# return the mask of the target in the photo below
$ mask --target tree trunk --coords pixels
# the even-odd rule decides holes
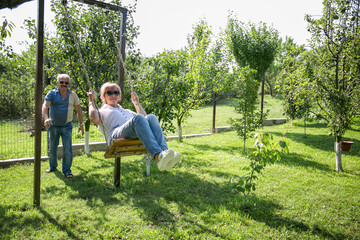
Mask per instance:
[[[243,146],[243,151],[245,154],[246,148],[246,134],[247,134],[246,130],[246,126],[244,126],[245,130],[244,131]]]
[[[45,70],[44,73],[45,77],[44,75],[44,87],[48,86],[49,84],[50,86],[51,80],[51,79],[49,75],[47,70]],[[49,62],[46,64],[47,68],[48,69],[52,68],[51,67]]]
[[[183,141],[182,132],[182,128],[181,124],[178,124],[178,138],[181,143]]]
[[[263,121],[263,113],[264,97],[264,86],[265,78],[265,74],[262,75],[261,91],[261,113],[260,120],[262,124]]]
[[[214,92],[213,95],[213,113],[212,128],[212,133],[215,133],[216,123],[215,118],[216,120],[216,95],[217,97],[216,92]]]
[[[89,131],[85,131],[85,135],[84,138],[85,142],[84,149],[86,155],[89,156],[90,156],[89,140]]]
[[[335,146],[334,146],[336,162],[336,171],[338,172],[342,172],[343,170],[342,166],[341,153],[341,137],[336,136],[335,139]]]
[[[86,155],[88,156],[92,155],[90,153],[89,142],[89,138],[90,122],[91,124],[90,119],[87,119],[85,122],[85,134],[84,141],[85,139],[84,146],[84,150]]]

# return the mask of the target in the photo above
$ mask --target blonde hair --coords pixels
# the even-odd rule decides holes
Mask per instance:
[[[106,91],[110,88],[116,87],[117,89],[120,93],[120,98],[118,99],[121,99],[122,95],[120,86],[117,83],[107,82],[103,84],[100,90],[100,98],[102,102],[102,105],[106,104],[105,95]]]

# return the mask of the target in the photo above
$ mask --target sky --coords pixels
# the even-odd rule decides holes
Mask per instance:
[[[281,37],[285,38],[287,36],[292,37],[297,44],[307,44],[307,40],[312,36],[306,30],[307,24],[304,18],[306,14],[317,16],[321,15],[322,11],[322,0],[224,0],[220,1],[210,0],[138,0],[137,9],[134,15],[135,24],[139,26],[140,35],[136,42],[139,49],[144,56],[152,56],[165,49],[170,50],[180,49],[186,46],[186,39],[188,35],[192,33],[192,26],[204,18],[212,28],[214,34],[218,34],[220,30],[225,28],[227,23],[229,11],[232,11],[240,21],[257,23],[261,21],[274,28],[279,31]],[[28,18],[37,19],[37,0],[25,3],[14,9],[0,9],[1,23],[5,17],[16,25],[11,38],[6,40],[7,44],[13,45],[15,51],[18,52],[25,49],[24,45],[18,43],[29,41],[25,30],[21,28],[23,21]],[[55,14],[50,11],[49,0],[45,0],[45,23],[48,29],[53,29],[51,21]],[[132,0],[125,0],[125,4]]]

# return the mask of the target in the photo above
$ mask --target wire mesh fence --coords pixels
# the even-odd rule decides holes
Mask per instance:
[[[18,120],[0,120],[0,142],[1,146],[0,151],[0,160],[12,159],[17,158],[25,158],[34,156],[35,133],[34,129],[35,123],[33,119],[22,119]],[[73,121],[72,143],[84,143],[84,137],[78,130],[78,121]],[[47,135],[47,131],[43,128],[41,135],[41,155],[46,156],[48,155],[47,151],[48,147]],[[91,142],[104,141],[104,138],[100,132],[93,126],[91,126],[89,137]],[[60,145],[62,144],[60,138]]]

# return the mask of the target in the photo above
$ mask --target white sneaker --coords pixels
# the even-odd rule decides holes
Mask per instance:
[[[166,170],[168,164],[170,160],[172,160],[174,157],[174,151],[172,149],[168,149],[168,150],[163,151],[159,154],[158,158],[159,162],[158,161],[157,165],[160,171],[162,171]]]
[[[176,163],[180,161],[181,160],[181,156],[180,153],[176,152],[174,152],[174,156],[173,159],[170,160],[167,165],[165,170],[169,171],[170,170],[176,165]]]

